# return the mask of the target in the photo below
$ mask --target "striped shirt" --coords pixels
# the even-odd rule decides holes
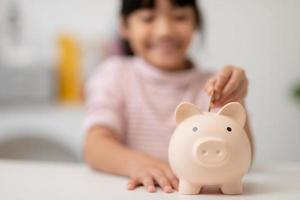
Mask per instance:
[[[85,104],[86,108],[86,115],[84,121],[84,129],[86,133],[94,125],[99,125],[110,128],[123,144],[132,149],[136,150],[163,160],[167,160],[167,155],[169,140],[176,126],[174,112],[177,105],[184,100],[195,104],[204,110],[207,110],[209,102],[209,97],[203,89],[204,84],[211,75],[211,73],[205,72],[198,67],[194,67],[185,70],[173,72],[162,70],[148,63],[141,58],[137,57],[112,57],[101,64],[96,70],[87,82],[85,89],[86,100]]]

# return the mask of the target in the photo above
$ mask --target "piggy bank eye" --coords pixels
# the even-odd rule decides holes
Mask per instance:
[[[192,131],[193,129],[193,132],[197,132],[198,130],[198,128],[197,127],[193,127]]]
[[[231,127],[227,127],[226,129],[229,133],[230,131],[231,133],[232,129]]]

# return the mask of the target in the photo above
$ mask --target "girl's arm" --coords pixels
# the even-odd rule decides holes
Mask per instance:
[[[149,192],[154,192],[155,190],[154,184],[158,183],[165,192],[171,192],[172,188],[177,189],[178,185],[178,181],[176,177],[172,172],[168,164],[167,163],[152,157],[132,150],[122,145],[114,135],[112,130],[99,126],[93,126],[88,133],[86,137],[84,151],[84,156],[86,161],[90,166],[91,168],[118,175],[127,176],[131,178],[128,184],[128,189],[133,189],[140,185],[144,185]]]
[[[91,128],[86,137],[84,151],[84,156],[86,161],[90,166],[91,168],[102,171],[119,175],[126,176],[129,174],[129,167],[128,167],[130,159],[128,158],[132,158],[134,154],[133,152],[121,145],[113,135],[112,131],[106,128],[100,126],[96,126]]]

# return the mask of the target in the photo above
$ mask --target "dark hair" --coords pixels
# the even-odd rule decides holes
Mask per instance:
[[[140,9],[151,9],[155,8],[155,0],[122,0],[121,5],[120,13],[121,17],[125,20],[134,12]],[[180,7],[186,6],[191,6],[195,13],[196,19],[196,24],[198,29],[203,33],[204,25],[202,13],[199,8],[197,4],[197,0],[170,0],[173,6],[182,6]],[[130,56],[135,54],[134,53],[131,48],[129,43],[126,39],[122,39],[122,49],[126,55]]]

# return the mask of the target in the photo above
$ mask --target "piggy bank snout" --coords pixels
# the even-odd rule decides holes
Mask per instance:
[[[193,149],[193,157],[195,161],[199,164],[203,166],[210,167],[217,167],[225,164],[228,160],[230,155],[230,151],[226,142],[218,138],[204,138],[199,140],[194,144]]]

